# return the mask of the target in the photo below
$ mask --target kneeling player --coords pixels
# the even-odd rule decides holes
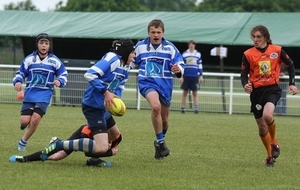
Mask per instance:
[[[111,147],[106,153],[102,154],[91,154],[85,153],[86,156],[90,157],[86,162],[87,167],[88,166],[107,166],[107,167],[111,166],[111,163],[107,161],[100,159],[100,157],[109,157],[117,154],[118,150],[118,145],[121,141],[122,140],[122,136],[118,128],[114,119],[110,113],[106,112],[105,115],[107,126],[108,132],[109,142],[111,145]],[[12,162],[24,162],[41,161],[41,158],[42,150],[26,156],[22,156],[14,155],[10,157],[9,161]],[[91,131],[88,127],[87,125],[82,125],[67,139],[70,140],[84,138],[93,138]],[[74,151],[68,150],[61,150],[48,157],[47,160],[57,161],[65,158],[73,152]],[[55,137],[51,139],[50,144],[52,143],[61,140],[56,137]]]

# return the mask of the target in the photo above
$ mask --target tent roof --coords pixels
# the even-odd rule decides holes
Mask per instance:
[[[147,35],[147,26],[150,21],[154,19],[161,19],[165,25],[165,36],[168,40],[176,42],[186,42],[193,38],[197,43],[208,44],[237,45],[252,45],[249,34],[252,27],[259,24],[263,24],[267,26],[270,31],[272,41],[276,44],[287,46],[300,46],[300,25],[296,23],[300,20],[300,13],[204,13],[194,12],[190,13],[186,12],[103,12],[99,13],[81,12],[48,12],[26,11],[4,11],[0,11],[0,36],[16,36],[33,37],[42,32],[48,32],[52,37],[61,38],[77,38],[100,39],[130,38],[135,39],[144,39]]]

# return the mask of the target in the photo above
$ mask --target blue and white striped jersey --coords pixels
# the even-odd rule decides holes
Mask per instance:
[[[136,44],[135,50],[136,56],[134,60],[134,64],[131,64],[131,67],[134,67],[135,65],[139,66],[138,83],[140,91],[141,93],[146,89],[152,88],[158,91],[161,96],[165,97],[167,101],[171,101],[172,96],[173,82],[173,74],[171,71],[171,65],[179,64],[183,75],[184,70],[184,64],[183,59],[180,53],[176,47],[172,43],[168,41],[163,38],[161,44],[155,49],[151,43],[149,37],[144,40],[140,41]]]
[[[191,77],[197,77],[202,75],[203,73],[202,59],[201,54],[199,51],[195,50],[192,52],[189,51],[189,50],[185,50],[187,51],[183,52],[182,56],[184,60],[185,64],[185,69],[184,76]]]
[[[124,86],[128,79],[129,72],[130,68],[129,66],[123,66],[120,60],[120,56],[112,52],[108,52],[94,65],[90,68],[88,70],[84,75],[85,78],[89,83],[86,90],[85,90],[82,102],[84,104],[96,108],[105,109],[104,104],[104,94],[106,90],[108,90],[113,93],[114,93],[119,97],[121,97]]]
[[[60,87],[64,87],[67,82],[68,73],[61,60],[54,55],[53,53],[49,52],[48,56],[41,61],[38,55],[36,50],[33,53],[29,55],[22,61],[19,69],[16,73],[13,79],[13,86],[18,82],[24,83],[26,79],[26,85],[23,102],[41,102],[50,103],[51,98],[53,94],[54,85],[53,84],[54,80],[56,79],[60,81],[61,85]]]

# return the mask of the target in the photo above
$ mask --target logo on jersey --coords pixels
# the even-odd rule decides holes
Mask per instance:
[[[278,53],[274,52],[273,51],[270,55],[271,60],[272,59],[274,59],[278,58]]]
[[[171,48],[169,47],[163,47],[162,50],[167,51],[171,51]]]
[[[48,63],[55,65],[56,63],[56,61],[51,59],[50,60],[49,58]]]
[[[196,60],[192,58],[187,58],[186,60],[186,64],[195,64],[196,62]]]
[[[161,76],[159,77],[163,76],[163,66],[164,60],[162,59],[155,58],[151,58],[149,59],[148,59],[146,64],[145,67],[146,72],[146,76]]]
[[[116,91],[119,87],[124,77],[120,76],[121,75],[116,75],[114,79],[109,83],[111,84],[109,84],[107,89],[111,92],[115,93]]]
[[[259,62],[259,73],[262,74],[270,74],[271,72],[271,70],[270,61],[263,61]]]
[[[47,84],[47,80],[49,76],[49,71],[44,71],[35,70],[31,71],[32,73],[32,78],[30,84],[31,87],[45,87]]]

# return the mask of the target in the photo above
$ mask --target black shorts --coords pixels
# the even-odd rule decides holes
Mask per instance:
[[[251,111],[256,119],[261,118],[263,114],[263,110],[266,103],[269,102],[273,103],[276,106],[281,96],[282,91],[280,87],[277,85],[271,85],[273,86],[262,87],[253,89],[252,93],[250,95],[251,107]]]
[[[88,124],[88,126],[91,130],[93,134],[94,135],[100,133],[107,133],[107,128],[105,115],[106,110],[104,109],[93,108],[93,107],[83,104],[82,105],[82,110],[84,115],[87,120]]]
[[[199,90],[200,88],[199,81],[199,77],[186,77],[184,76],[183,78],[184,80],[181,86],[181,89],[186,90],[193,90],[191,91]]]

